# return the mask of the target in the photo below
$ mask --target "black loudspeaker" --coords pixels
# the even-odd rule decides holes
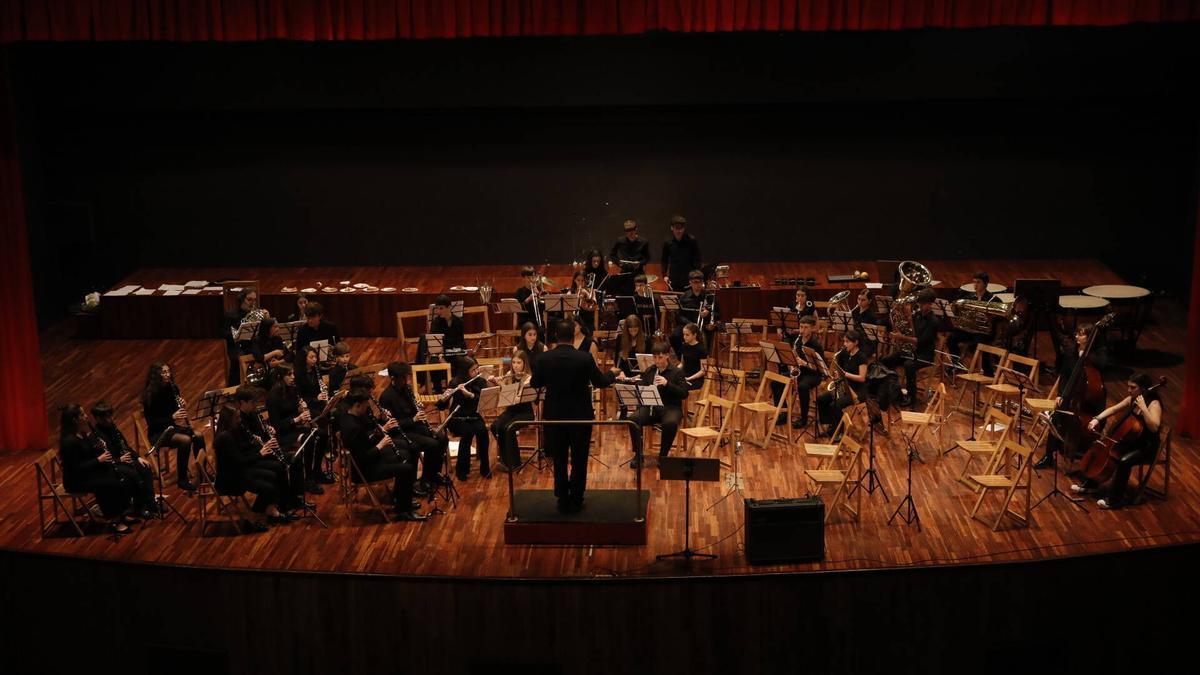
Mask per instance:
[[[817,497],[794,499],[760,500],[744,499],[745,549],[747,560],[752,564],[817,561],[824,559],[824,530],[825,508],[823,502]]]

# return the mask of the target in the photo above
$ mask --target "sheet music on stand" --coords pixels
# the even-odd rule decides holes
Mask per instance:
[[[638,372],[642,372],[654,366],[653,355],[646,353],[637,353],[635,354]]]
[[[835,332],[844,333],[853,328],[854,324],[852,314],[850,311],[835,310],[830,316],[830,329]]]
[[[762,350],[764,362],[780,364],[780,358],[776,344],[771,342],[762,341],[758,344]]]
[[[799,358],[792,345],[786,342],[774,343],[775,352],[778,362],[789,369],[801,366]]]
[[[482,389],[479,393],[479,397],[477,407],[477,412],[482,413],[492,411],[500,407],[500,400],[501,386],[495,386]]]
[[[277,324],[280,331],[280,336],[285,343],[291,344],[295,342],[297,333],[300,327],[306,324],[306,320],[299,320],[291,322],[283,322]]]
[[[724,324],[723,328],[725,333],[729,335],[748,335],[754,333],[754,328],[752,324],[746,323],[738,323],[730,322]]]
[[[550,294],[542,296],[545,306],[546,313],[573,313],[579,311],[579,296],[568,293],[563,293],[559,294]]]
[[[310,343],[309,345],[317,352],[318,364],[327,362],[333,359],[333,347],[328,340],[318,340]]]
[[[426,353],[430,356],[441,356],[444,352],[444,334],[432,333],[427,333],[423,336],[426,342]]]
[[[771,307],[770,316],[777,321],[771,325],[780,329],[786,334],[794,334],[799,332],[800,318],[799,312],[791,308],[785,307]]]
[[[932,308],[934,316],[951,319],[955,316],[953,304],[948,300],[941,298],[936,298]]]
[[[890,316],[891,311],[894,300],[891,296],[881,295],[876,295],[874,298],[875,309],[877,314],[883,316]]]
[[[861,328],[867,340],[879,344],[884,344],[888,343],[888,333],[886,327],[876,324],[862,323]]]
[[[669,294],[665,292],[659,292],[655,294],[659,300],[662,307],[669,311],[676,312],[682,310],[679,304],[678,295],[673,294]]]
[[[531,403],[539,403],[543,401],[545,396],[545,387],[538,388],[523,386],[520,389],[518,396],[514,404]]]
[[[809,369],[821,373],[823,378],[829,378],[831,375],[829,368],[822,355],[810,347],[804,346],[802,352],[805,358],[805,363]]]
[[[524,311],[520,302],[514,298],[501,298],[498,302],[493,304],[493,309],[496,313],[503,314],[519,314]]]
[[[642,385],[630,383],[618,383],[613,385],[619,406],[628,411],[635,411],[641,406],[662,406],[663,403],[656,386],[650,385]]]
[[[215,428],[215,419],[222,405],[233,400],[237,387],[231,387],[222,389],[211,390],[204,393],[195,404],[195,411],[190,420],[197,420],[208,418],[213,419]]]

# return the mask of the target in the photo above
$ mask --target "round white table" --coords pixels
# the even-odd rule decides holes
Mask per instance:
[[[1078,310],[1099,309],[1107,306],[1111,303],[1106,298],[1084,295],[1063,295],[1059,297],[1059,303],[1060,307],[1070,310]]]
[[[1015,302],[1016,294],[1008,291],[1003,293],[996,293],[995,296],[996,300],[1003,303],[1011,303]]]
[[[1097,285],[1084,288],[1082,292],[1086,295],[1111,300],[1124,300],[1141,298],[1150,295],[1150,290],[1141,287],[1126,285]]]
[[[996,283],[989,283],[986,289],[988,293],[995,294],[1005,291],[1007,287],[1004,285]],[[973,282],[961,285],[960,289],[965,292],[974,292],[975,286]]]

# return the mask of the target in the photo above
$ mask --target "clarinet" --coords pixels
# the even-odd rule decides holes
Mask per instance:
[[[270,440],[277,440],[276,433],[273,427],[264,418],[263,413],[259,411],[258,415],[260,422],[267,433]],[[290,466],[290,463],[285,452],[277,443],[277,447],[271,451],[273,456],[286,467]],[[252,434],[259,443],[261,448],[265,444],[260,437]]]
[[[422,411],[422,407],[417,400],[415,393],[411,387],[407,387],[406,390],[409,395],[411,401],[416,412],[419,413]],[[427,421],[421,419],[420,424],[422,424],[426,433],[424,435],[432,437],[437,436]]]
[[[100,455],[108,451],[107,444],[97,431],[93,428],[88,440],[93,444],[93,448],[99,450]],[[126,479],[118,467],[119,459],[114,457],[110,465],[110,469],[118,480],[123,489],[126,487]]]

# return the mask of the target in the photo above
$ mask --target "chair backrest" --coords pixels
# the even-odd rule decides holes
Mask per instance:
[[[479,366],[494,366],[494,376],[502,376],[507,372],[505,359],[501,357],[478,357],[476,360]]]
[[[405,320],[421,319],[427,323],[428,317],[428,309],[421,309],[417,310],[409,310],[397,312],[396,317],[398,348],[403,360],[411,360],[408,349],[410,345],[414,346],[418,344],[420,337],[424,330],[420,331],[416,337],[409,337],[405,327]]]
[[[411,384],[413,392],[420,392],[419,380],[419,376],[423,373],[443,372],[448,380],[451,374],[451,367],[449,363],[436,363],[432,364],[416,364],[411,366]]]
[[[979,343],[974,354],[969,363],[967,372],[972,373],[979,373],[983,372],[983,354],[990,354],[996,357],[998,363],[1003,363],[1008,354],[1008,350],[983,343]]]
[[[983,430],[982,434],[991,436],[990,442],[994,443],[997,448],[1001,447],[1006,439],[1013,425],[1013,421],[1012,417],[994,408],[987,410],[983,422]],[[1003,425],[1004,429],[998,432],[995,430],[997,425]]]
[[[861,444],[848,434],[844,434],[839,443],[839,462],[848,472],[860,463],[863,448]]]
[[[490,333],[490,308],[484,304],[479,306],[468,306],[463,308],[463,319],[465,332],[472,333]],[[471,315],[479,314],[482,318],[483,331],[479,331],[467,330],[465,327]]]
[[[752,326],[760,331],[744,335],[738,334],[733,334],[732,339],[733,345],[736,346],[744,340],[747,345],[753,342],[748,338],[757,337],[759,341],[767,339],[767,335],[769,328],[769,319],[763,319],[733,318],[730,322],[736,325],[741,325]]]
[[[1006,438],[1000,447],[997,460],[992,466],[1011,467],[1014,477],[1030,468],[1030,459],[1033,449]]]
[[[754,402],[761,402],[769,400],[772,394],[768,389],[770,383],[774,382],[784,385],[784,389],[781,395],[781,405],[787,405],[786,397],[792,382],[791,378],[784,376],[772,371],[764,370],[757,390],[754,398]]]
[[[945,383],[939,383],[927,404],[925,409],[925,413],[938,418],[944,416],[945,399],[947,395]]]
[[[708,426],[717,429],[720,436],[725,436],[732,418],[735,404],[733,400],[727,399],[714,395],[709,397],[706,403],[710,417],[719,410],[721,414],[721,423],[719,426],[711,424],[710,418]]]
[[[35,459],[33,463],[36,472],[39,477],[39,494],[41,494],[40,488],[43,479],[52,492],[60,483],[60,478],[58,474],[59,459],[58,454],[58,449],[51,448]]]
[[[1028,375],[1032,386],[1036,389],[1040,367],[1040,363],[1036,358],[1032,358],[1010,353],[1007,358],[1007,367],[1018,372],[1022,372]]]

